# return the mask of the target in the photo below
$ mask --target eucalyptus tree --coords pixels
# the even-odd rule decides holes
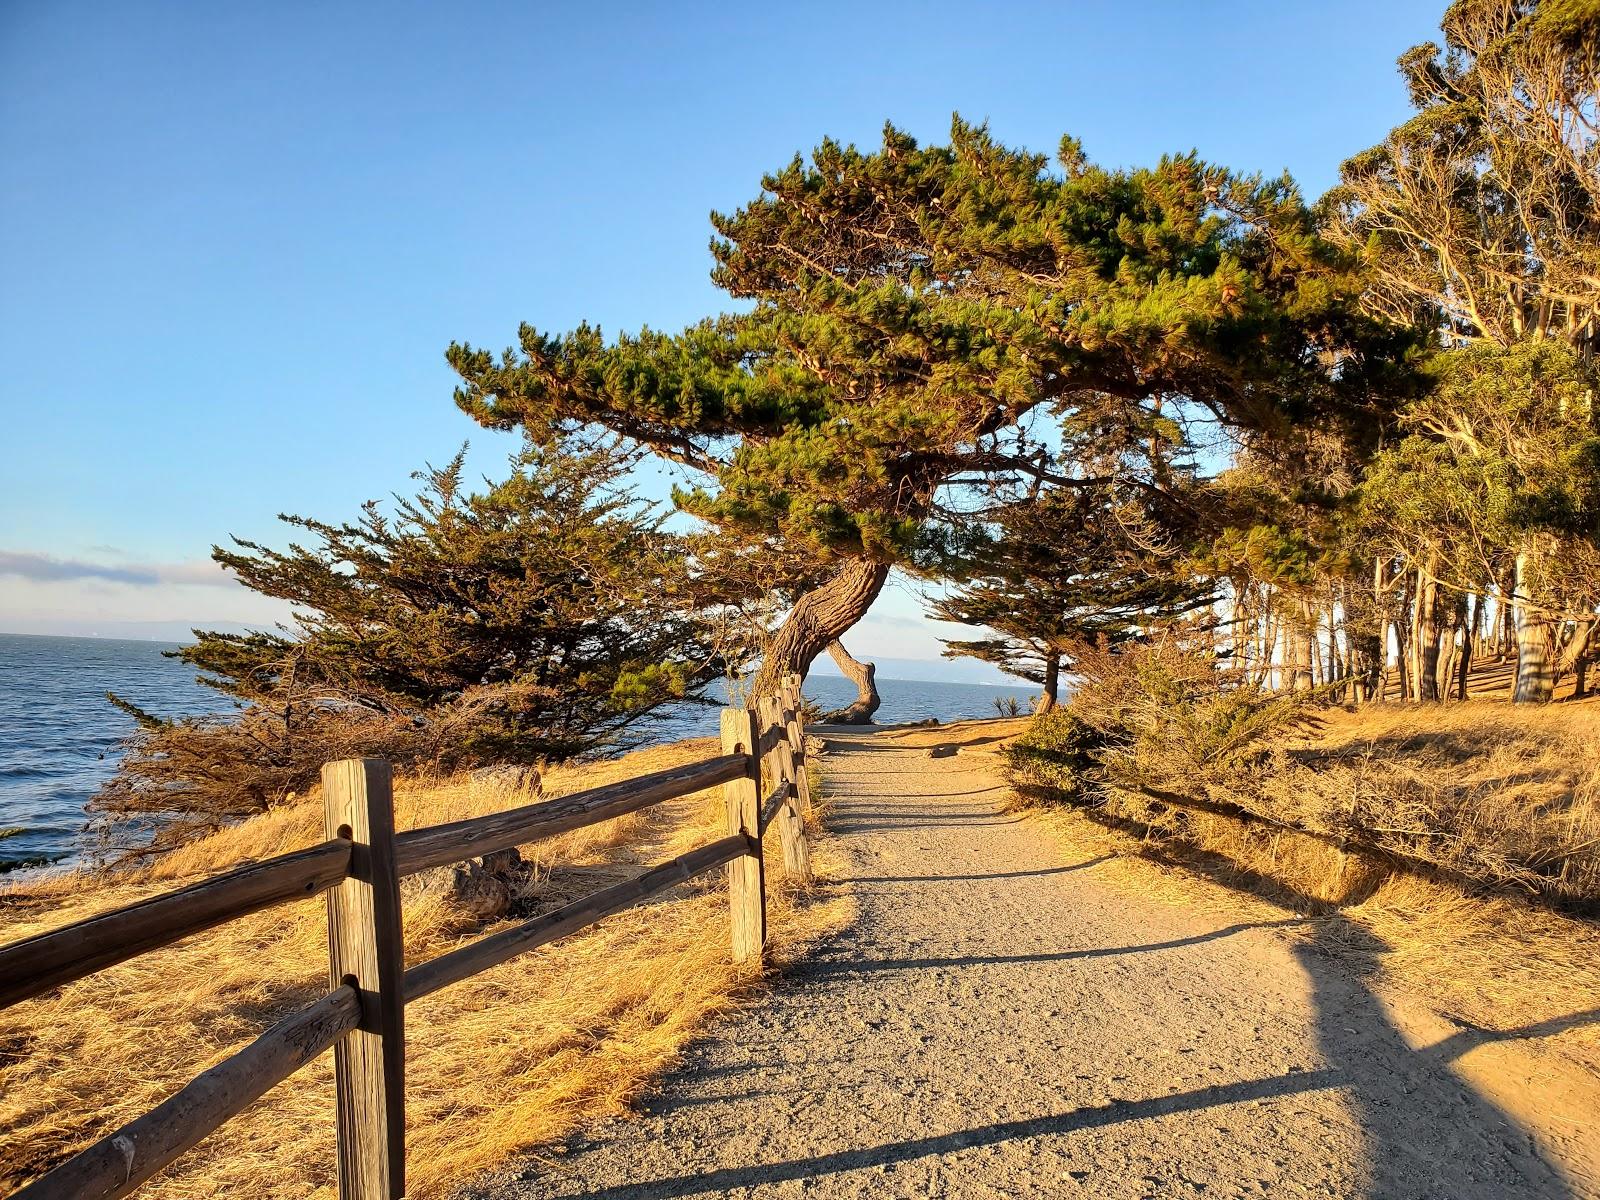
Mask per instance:
[[[699,481],[676,495],[682,509],[738,537],[779,539],[809,556],[817,584],[796,599],[768,646],[758,687],[809,664],[866,613],[894,565],[929,570],[924,554],[942,522],[965,518],[976,486],[1164,487],[1145,447],[1184,436],[1178,416],[1197,413],[1250,436],[1293,422],[1359,422],[1381,393],[1396,336],[1359,312],[1360,274],[1324,239],[1290,181],[1244,178],[1185,154],[1136,171],[1098,168],[1066,137],[1056,159],[1007,147],[957,118],[948,144],[923,146],[891,125],[872,152],[830,141],[763,179],[760,195],[732,214],[714,214],[713,277],[738,309],[672,335],[648,329],[610,339],[589,323],[559,334],[522,326],[516,346],[498,355],[460,343],[449,348],[460,406],[486,426],[523,428],[537,441],[585,427],[603,427],[694,471]]]
[[[1461,596],[1514,572],[1520,612],[1515,700],[1548,701],[1559,674],[1581,667],[1591,651],[1600,600],[1600,417],[1594,402],[1600,379],[1594,364],[1560,341],[1546,339],[1516,344],[1508,349],[1480,344],[1451,353],[1441,360],[1439,385],[1405,413],[1406,436],[1377,456],[1363,483],[1361,513],[1368,529]]]
[[[1401,451],[1416,468],[1432,456],[1446,471],[1540,473],[1553,458],[1533,447],[1557,419],[1537,396],[1590,387],[1588,364],[1600,343],[1600,8],[1592,0],[1458,0],[1443,15],[1444,44],[1417,45],[1399,59],[1417,114],[1374,147],[1343,164],[1340,185],[1327,197],[1328,236],[1364,258],[1371,275],[1366,301],[1373,312],[1434,329],[1445,354],[1487,348],[1458,368],[1441,368],[1448,394],[1463,402],[1446,410],[1433,403],[1415,411],[1412,429],[1436,443],[1431,451],[1415,443]],[[1518,609],[1518,700],[1548,700],[1556,671],[1556,646],[1592,625],[1593,607],[1582,588],[1568,588],[1600,533],[1580,522],[1508,522],[1480,509],[1430,533],[1413,523],[1405,540],[1420,595],[1436,585],[1450,543],[1473,544],[1476,570],[1446,581],[1457,590],[1507,592]],[[1502,486],[1465,482],[1458,499],[1488,501]],[[1516,379],[1531,388],[1528,404],[1517,405],[1502,389]],[[1490,529],[1519,540],[1495,549],[1482,543]],[[1499,557],[1514,563],[1510,580],[1498,577],[1489,563]],[[1515,348],[1550,344],[1566,353],[1522,355]],[[1404,480],[1390,469],[1387,484],[1404,491]],[[1575,478],[1561,488],[1581,492],[1590,485]],[[1586,471],[1581,454],[1567,465]]]

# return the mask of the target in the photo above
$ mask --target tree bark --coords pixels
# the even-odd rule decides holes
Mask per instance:
[[[1557,669],[1557,647],[1560,631],[1560,622],[1524,608],[1517,629],[1517,644],[1518,650],[1516,680],[1513,701],[1517,703],[1547,703],[1553,698]]]
[[[1469,677],[1475,642],[1481,629],[1483,615],[1484,599],[1481,594],[1475,594],[1472,599],[1471,616],[1464,629],[1459,661],[1457,665],[1457,699],[1463,701],[1468,698],[1469,684]]]
[[[883,586],[889,572],[889,565],[864,559],[851,559],[815,588],[801,596],[774,635],[752,686],[756,696],[777,694],[784,676],[793,673],[805,676],[815,658],[851,628],[867,613]]]
[[[1270,596],[1263,595],[1262,612],[1256,637],[1256,663],[1253,681],[1256,690],[1272,690],[1274,652],[1277,640],[1277,635],[1271,609]]]
[[[1561,652],[1557,670],[1558,679],[1569,671],[1575,674],[1574,700],[1584,698],[1587,693],[1587,674],[1596,629],[1600,624],[1600,619],[1592,617],[1574,623],[1570,637]]]
[[[1292,668],[1291,659],[1293,655],[1292,642],[1288,621],[1280,616],[1274,635],[1274,651],[1276,662],[1273,678],[1273,691],[1289,691],[1292,677]]]
[[[1546,703],[1552,699],[1559,666],[1558,658],[1563,622],[1524,602],[1516,604],[1516,632],[1517,666],[1512,696],[1513,703]],[[1516,585],[1520,595],[1527,598],[1530,587],[1530,575],[1527,552],[1518,555],[1516,567]]]
[[[1366,687],[1365,699],[1369,702],[1379,702],[1383,700],[1389,676],[1388,663],[1389,623],[1385,615],[1386,567],[1383,558],[1375,556],[1372,593],[1373,612],[1372,623],[1374,630],[1364,631],[1361,640],[1367,659],[1365,663]]]
[[[880,707],[881,699],[875,685],[875,664],[859,660],[850,654],[839,639],[835,638],[825,648],[844,676],[856,684],[858,691],[857,699],[847,707],[828,714],[823,719],[829,723],[846,724],[870,724],[874,713]]]
[[[1293,658],[1290,686],[1293,691],[1309,690],[1317,685],[1315,676],[1317,659],[1315,643],[1315,617],[1310,602],[1302,599],[1298,603],[1298,620],[1294,625],[1291,642]]]
[[[1414,686],[1415,664],[1413,656],[1415,645],[1415,572],[1403,569],[1404,583],[1399,618],[1394,624],[1399,685],[1399,701],[1411,701],[1414,697]]]
[[[1331,600],[1326,608],[1327,626],[1329,636],[1325,664],[1324,681],[1330,684],[1342,680],[1341,660],[1335,602]]]
[[[1049,651],[1045,657],[1043,690],[1037,711],[1042,713],[1052,711],[1057,707],[1059,696],[1060,655],[1054,651]]]
[[[1570,671],[1576,670],[1579,664],[1587,659],[1597,626],[1600,622],[1594,616],[1586,619],[1574,622],[1574,626],[1570,637],[1563,648],[1559,662],[1558,675],[1564,675]]]
[[[1439,682],[1442,641],[1445,632],[1438,584],[1431,572],[1419,569],[1415,597],[1414,637],[1414,700],[1426,702],[1438,701],[1441,695]]]
[[[1516,606],[1511,599],[1514,583],[1502,584],[1498,600],[1496,647],[1498,662],[1505,663],[1510,655],[1510,648],[1515,644]]]

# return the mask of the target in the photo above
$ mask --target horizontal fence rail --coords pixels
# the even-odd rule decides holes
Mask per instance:
[[[396,839],[396,862],[402,876],[499,851],[533,840],[573,830],[628,814],[735,778],[748,768],[743,755],[725,755],[718,758],[666,770],[515,809],[399,834]]]
[[[349,871],[352,845],[348,839],[332,839],[317,846],[244,866],[217,877],[0,948],[0,1008],[7,1007],[82,977],[205,930],[282,903],[317,895],[343,880]]]
[[[762,804],[760,816],[760,825],[763,832],[768,827],[784,805],[790,801],[786,783],[779,783],[769,794]]]
[[[35,997],[106,967],[276,904],[327,894],[332,990],[191,1081],[173,1096],[13,1194],[13,1200],[124,1197],[276,1085],[331,1047],[335,1055],[340,1200],[395,1200],[404,1195],[403,1006],[594,924],[721,866],[727,870],[733,958],[760,960],[765,944],[765,882],[761,837],[776,823],[787,873],[810,878],[804,819],[811,807],[798,676],[788,676],[781,696],[763,698],[752,710],[723,710],[723,753],[713,758],[493,814],[394,834],[389,766],[380,760],[346,760],[323,768],[328,840],[0,948],[0,1008]],[[727,835],[618,883],[403,971],[397,878],[602,822],[720,784],[723,790]],[[758,804],[764,769],[771,790]]]
[[[312,897],[338,884],[349,873],[351,846],[349,839],[332,839],[317,846],[251,864],[211,879],[0,948],[0,1008],[7,1007],[84,976],[238,918],[285,902]],[[404,876],[608,820],[736,778],[747,769],[744,757],[735,754],[675,768],[511,810],[396,835],[396,867]]]
[[[362,1014],[357,990],[346,985],[276,1023],[247,1046],[200,1075],[162,1104],[87,1148],[45,1176],[13,1194],[13,1200],[66,1200],[71,1197],[104,1200],[125,1196],[275,1086],[356,1029]]]

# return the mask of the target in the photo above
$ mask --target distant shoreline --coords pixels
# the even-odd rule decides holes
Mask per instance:
[[[192,644],[193,639],[177,639],[161,636],[134,637],[116,634],[59,634],[15,631],[0,628],[0,637],[11,637],[50,640],[94,642],[103,644],[119,642],[140,645],[154,645],[176,647]],[[936,677],[896,674],[882,674],[877,677],[879,682],[955,684],[1014,689],[1038,686],[1026,680],[1006,678],[998,680],[955,677]],[[846,678],[823,660],[816,663],[810,675],[836,679]],[[891,659],[883,660],[896,664],[896,669],[904,669],[905,664],[922,660]],[[926,660],[930,666],[937,665],[935,660]]]

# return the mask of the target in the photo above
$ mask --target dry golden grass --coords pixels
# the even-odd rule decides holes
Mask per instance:
[[[1550,1035],[1570,1053],[1600,1066],[1600,925],[1504,896],[1399,871],[1321,840],[1194,810],[1151,826],[1138,818],[1148,807],[1113,801],[1099,810],[1042,808],[1043,817],[1076,854],[1119,854],[1124,884],[1139,893],[1189,905],[1217,897],[1195,878],[1196,873],[1234,889],[1229,905],[1281,915],[1287,910],[1317,916],[1296,932],[1379,980],[1398,982],[1460,1021],[1492,1030],[1516,1030],[1589,1014]],[[1535,847],[1544,838],[1575,846],[1600,830],[1600,704],[1587,702],[1526,709],[1485,700],[1442,706],[1381,705],[1330,713],[1320,729],[1290,739],[1273,760],[1278,771],[1259,780],[1261,791],[1307,812],[1340,797],[1360,796],[1363,809],[1450,822],[1466,837]]]
[[[411,1197],[442,1197],[508,1155],[562,1137],[581,1122],[620,1110],[674,1060],[707,1019],[750,995],[760,976],[728,961],[726,900],[720,872],[691,882],[666,899],[607,919],[598,926],[418,1002],[407,1009],[408,1183]],[[324,906],[317,900],[271,910],[120,965],[0,1015],[0,1188],[8,1191],[163,1100],[179,1086],[327,988]],[[266,1199],[334,1195],[331,1055],[325,1054],[197,1147],[139,1194],[176,1200],[224,1194]],[[321,840],[321,800],[307,801],[229,828],[134,874],[108,881],[73,874],[0,891],[0,940],[8,941],[89,916],[224,868]],[[539,868],[523,902],[541,908],[587,892],[722,834],[721,789],[712,790],[522,848]],[[781,881],[781,855],[769,854],[769,912],[773,957],[780,962],[849,918],[849,899],[826,883],[802,896]],[[417,963],[498,926],[473,921],[455,902],[408,884],[404,887],[406,962]],[[526,802],[526,796],[474,796],[463,780],[421,779],[396,784],[397,826],[410,829]],[[710,740],[640,751],[617,761],[551,774],[545,788],[556,795],[715,754]],[[826,844],[816,856],[823,880],[830,870]]]
[[[1315,735],[1286,739],[1259,782],[1257,809],[1284,814],[1311,828],[1343,830],[1476,880],[1577,901],[1600,900],[1600,702],[1572,703],[1536,708],[1484,701],[1425,708],[1385,705],[1332,713]]]

